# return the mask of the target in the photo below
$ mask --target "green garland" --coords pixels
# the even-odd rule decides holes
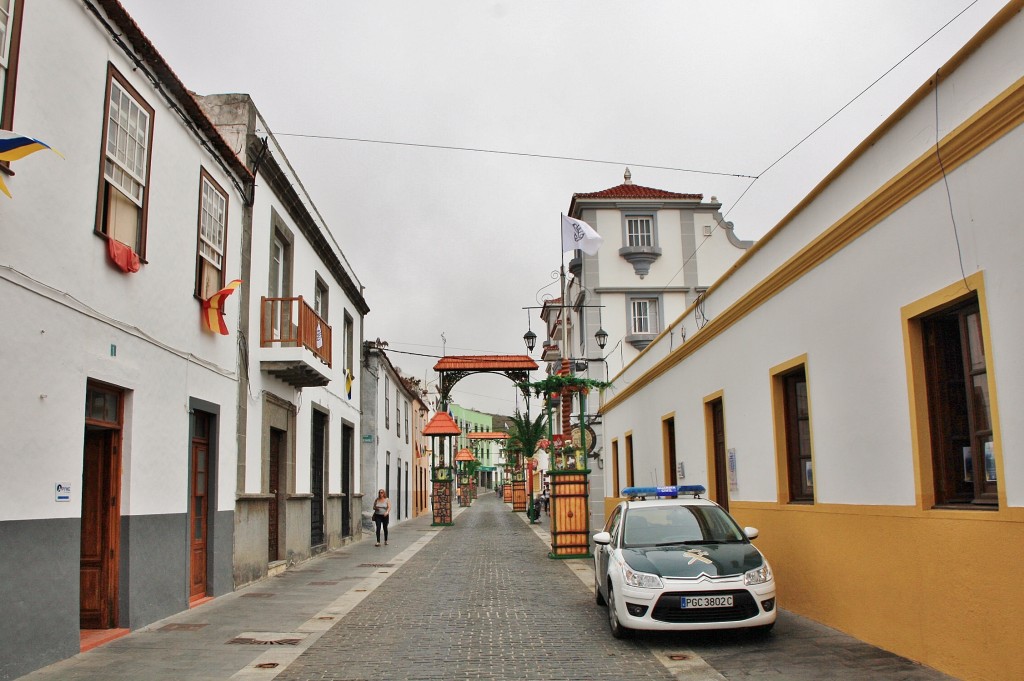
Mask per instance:
[[[563,375],[553,374],[540,381],[532,382],[525,382],[518,384],[521,389],[525,388],[533,391],[536,396],[562,392],[567,390],[572,391],[577,391],[581,390],[585,392],[591,389],[605,389],[611,387],[613,383],[570,375]]]

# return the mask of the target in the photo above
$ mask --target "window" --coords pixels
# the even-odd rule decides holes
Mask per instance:
[[[352,317],[345,311],[344,320],[345,363],[345,368],[350,371],[354,371],[354,323]]]
[[[270,254],[268,269],[268,297],[265,321],[264,333],[270,333],[270,338],[280,339],[283,332],[290,335],[293,322],[292,316],[293,312],[292,306],[283,300],[291,296],[292,249],[293,235],[281,223],[276,213],[272,213],[272,225],[269,248]]]
[[[0,129],[13,129],[13,111],[21,28],[21,20],[23,4],[23,0],[0,0]]]
[[[405,437],[405,441],[408,445],[409,441],[409,404],[407,401],[404,405],[404,415]]]
[[[633,248],[644,248],[654,246],[653,231],[653,220],[649,217],[628,217],[626,220],[626,246]]]
[[[200,178],[199,224],[196,295],[205,300],[224,287],[224,259],[226,238],[228,195],[205,171],[201,169]]]
[[[152,122],[153,110],[117,72],[109,68],[103,144],[104,149],[98,202],[96,232],[127,245],[144,260],[145,255],[146,233],[146,220],[149,194],[148,177],[152,144]]]
[[[657,334],[659,329],[658,310],[658,299],[635,299],[631,301],[631,326],[632,334]]]
[[[396,383],[395,390],[396,414],[396,436],[401,437],[401,397],[398,383]]]
[[[810,411],[805,356],[791,362],[773,369],[773,407],[775,422],[776,444],[779,469],[787,477],[780,481],[781,495],[787,496],[789,503],[814,503],[814,483],[810,420]]]
[[[385,376],[384,392],[385,402],[384,414],[385,420],[385,428],[389,430],[390,424],[390,383],[389,378]]]
[[[998,504],[998,479],[995,455],[987,367],[980,307],[976,293],[953,306],[920,318],[919,323],[923,350],[924,374],[927,393],[927,408],[936,504],[957,504],[994,505]]]
[[[314,311],[324,322],[328,322],[328,314],[329,292],[328,286],[320,276],[316,274],[314,285]]]

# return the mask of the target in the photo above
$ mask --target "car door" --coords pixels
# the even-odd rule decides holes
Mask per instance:
[[[606,578],[610,554],[618,545],[619,528],[621,523],[622,513],[622,507],[618,506],[613,512],[606,524],[605,531],[611,535],[611,542],[606,546],[598,544],[595,548],[595,566],[597,577],[597,583],[603,595],[607,598],[607,578]]]

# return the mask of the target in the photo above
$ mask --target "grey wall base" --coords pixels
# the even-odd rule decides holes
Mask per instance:
[[[7,681],[80,652],[79,628],[81,519],[49,519],[0,522],[0,573],[3,577],[0,596],[0,680]],[[141,516],[121,516],[119,595],[119,626],[135,630],[188,608],[190,551],[187,514]],[[231,591],[231,532],[234,512],[224,511],[213,514],[208,571],[209,593],[217,595]]]

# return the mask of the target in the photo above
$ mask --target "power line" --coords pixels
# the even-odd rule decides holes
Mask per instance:
[[[737,173],[731,173],[646,164],[567,156],[468,147],[434,144],[406,142],[327,135],[273,132],[275,136],[355,142],[386,145],[469,152],[534,158],[637,167],[649,169],[665,170],[715,176],[756,179],[756,176]]]

